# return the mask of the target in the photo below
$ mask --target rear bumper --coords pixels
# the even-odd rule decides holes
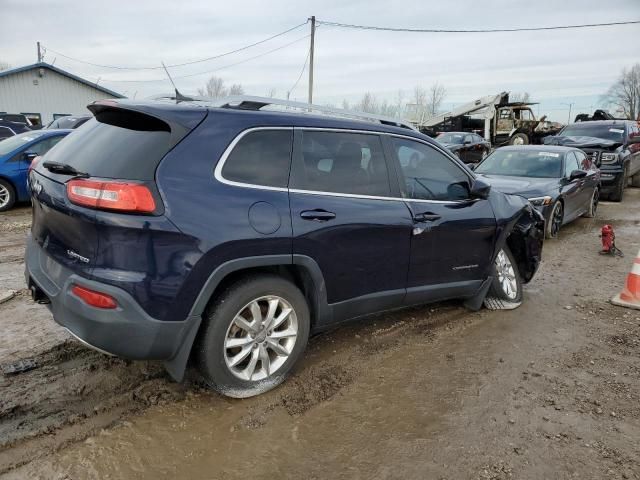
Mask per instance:
[[[39,294],[47,299],[55,321],[68,330],[81,341],[103,352],[129,359],[160,360],[171,360],[177,355],[183,344],[193,338],[201,320],[199,316],[191,316],[182,321],[160,321],[149,316],[128,293],[116,287],[87,279],[74,273],[52,259],[30,236],[27,242],[25,261],[25,275],[28,286],[36,286]],[[119,303],[116,309],[102,309],[89,306],[71,292],[71,287],[76,284],[111,295]]]

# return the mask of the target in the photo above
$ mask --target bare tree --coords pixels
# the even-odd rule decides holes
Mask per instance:
[[[427,118],[437,115],[440,110],[443,101],[446,95],[446,90],[444,86],[437,82],[429,88],[428,95],[426,102],[426,106]]]
[[[396,98],[395,113],[398,118],[403,118],[405,114],[405,109],[404,100],[405,94],[403,90],[399,89],[396,95]]]
[[[0,71],[7,70],[11,68],[11,66],[9,63],[2,61],[0,61]]]
[[[605,101],[609,104],[617,109],[622,111],[625,116],[630,119],[640,120],[640,63],[636,63],[629,69],[624,69],[618,79],[609,89],[605,95]]]
[[[244,95],[245,91],[241,84],[234,84],[229,88],[228,95]]]
[[[228,92],[224,85],[224,81],[221,77],[212,76],[206,84],[204,88],[197,89],[200,96],[204,96],[214,98],[219,98],[227,96]]]
[[[365,93],[360,101],[356,106],[357,110],[368,113],[377,113],[378,109],[377,101],[374,95],[370,92],[365,92]]]
[[[349,110],[350,109],[350,105],[348,101],[349,100],[343,99],[341,108],[345,110]]]
[[[267,97],[272,98],[276,97],[277,93],[277,91],[276,89],[272,87],[272,89],[271,87],[267,93]]]

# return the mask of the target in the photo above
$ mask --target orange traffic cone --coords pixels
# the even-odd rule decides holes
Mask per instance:
[[[640,309],[640,251],[634,260],[634,261],[631,271],[627,277],[625,286],[622,292],[611,299],[611,303],[617,305],[636,309]]]

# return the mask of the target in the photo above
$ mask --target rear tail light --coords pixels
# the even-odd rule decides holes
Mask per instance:
[[[117,181],[113,182],[77,179],[67,182],[67,194],[72,203],[91,208],[131,212],[150,213],[156,209],[155,201],[152,193],[148,187],[142,184]]]
[[[94,307],[104,309],[115,309],[118,305],[115,299],[109,295],[86,288],[78,285],[74,285],[71,290],[73,294],[77,296],[87,304]]]

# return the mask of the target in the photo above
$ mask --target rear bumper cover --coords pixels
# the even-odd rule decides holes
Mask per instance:
[[[55,321],[83,342],[103,352],[134,360],[171,360],[180,353],[182,345],[189,343],[189,348],[201,321],[200,316],[191,316],[181,321],[160,321],[149,316],[128,293],[116,287],[84,278],[74,273],[52,259],[30,236],[27,242],[25,261],[25,276],[28,285],[37,287],[47,298]],[[89,306],[71,292],[71,288],[75,283],[110,295],[117,300],[118,307],[114,309],[101,309]]]

